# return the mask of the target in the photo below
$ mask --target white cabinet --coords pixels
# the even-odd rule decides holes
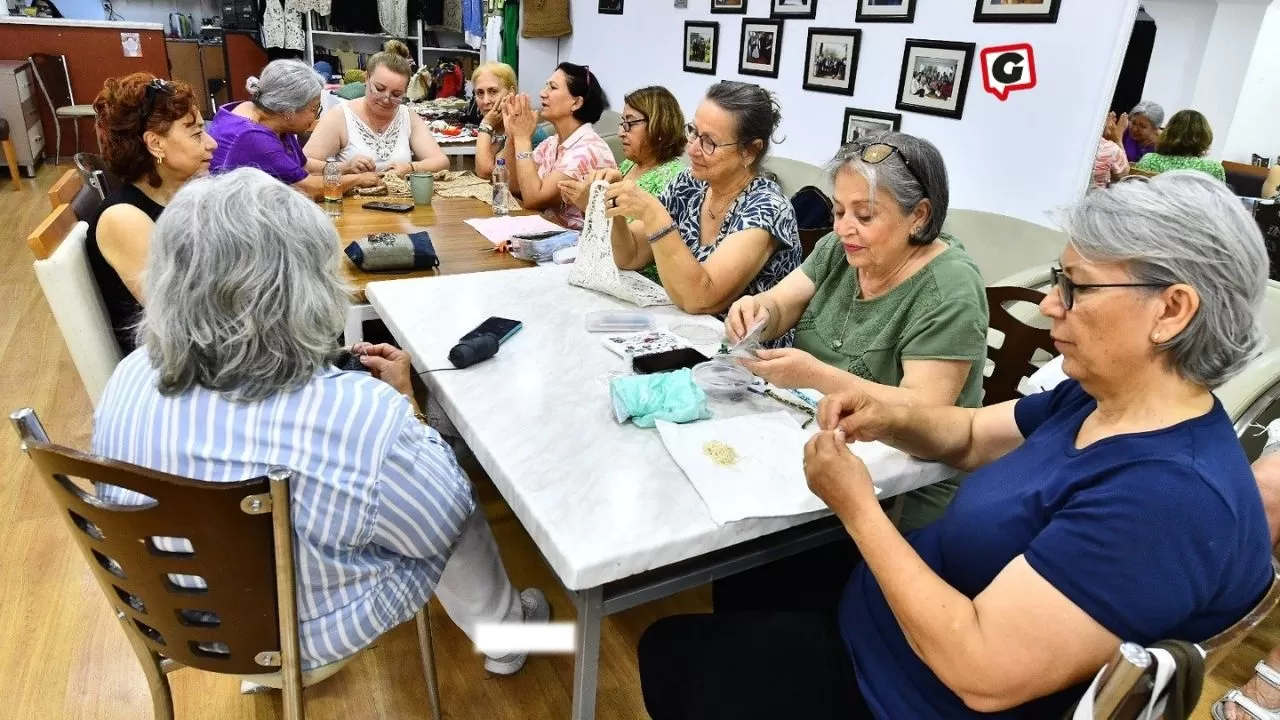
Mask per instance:
[[[23,61],[0,61],[0,116],[7,120],[10,130],[10,137],[15,147],[19,164],[25,166],[30,176],[34,177],[36,163],[44,154],[44,139],[40,116],[36,103],[35,83],[30,63]]]

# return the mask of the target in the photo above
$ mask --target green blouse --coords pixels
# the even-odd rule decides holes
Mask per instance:
[[[1221,162],[1202,157],[1164,155],[1156,152],[1152,152],[1144,155],[1134,168],[1157,174],[1173,170],[1195,170],[1203,172],[1225,182],[1226,178],[1224,167]]]
[[[654,197],[659,197],[670,183],[685,167],[678,158],[657,166],[641,175],[636,181],[637,186]],[[638,272],[661,286],[655,262],[652,262]],[[619,167],[619,171],[625,176],[635,167],[635,163],[628,159],[623,161]]]
[[[867,380],[889,386],[901,385],[904,360],[962,360],[970,362],[968,377],[955,404],[964,407],[980,407],[987,348],[988,310],[982,276],[958,240],[944,234],[940,240],[950,246],[907,280],[878,298],[862,299],[857,271],[848,264],[841,240],[833,233],[822,239],[800,269],[816,284],[816,291],[796,327],[795,347],[811,354],[823,362]],[[919,528],[940,516],[959,485],[957,481],[945,481],[907,494],[900,526],[903,531]]]

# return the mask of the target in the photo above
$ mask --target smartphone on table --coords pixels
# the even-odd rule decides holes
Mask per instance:
[[[681,348],[678,349],[640,356],[633,358],[633,371],[639,374],[648,374],[666,372],[684,368],[691,368],[701,363],[709,361],[709,358],[693,348]]]
[[[410,203],[398,203],[383,201],[371,201],[363,204],[362,207],[366,209],[390,212],[406,213],[413,210],[414,205]]]
[[[503,343],[523,327],[522,322],[499,317],[490,317],[474,329],[462,337],[461,342],[486,334],[493,335],[498,338],[499,345]]]

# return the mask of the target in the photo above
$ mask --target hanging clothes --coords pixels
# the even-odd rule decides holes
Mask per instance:
[[[444,0],[444,16],[442,24],[445,28],[454,32],[461,33],[464,31],[463,24],[462,0]]]
[[[403,37],[408,34],[408,0],[377,0],[377,10],[380,24],[384,31],[392,36]]]
[[[421,18],[424,24],[430,26],[439,26],[444,24],[444,0],[420,0],[422,8],[422,13]]]
[[[302,17],[300,13],[293,11],[287,11],[280,0],[266,0],[262,29],[263,37],[263,43],[266,48],[285,48],[291,50],[305,50],[305,36],[302,26]]]
[[[485,37],[483,48],[483,62],[500,62],[502,54],[502,29],[503,19],[501,14],[494,14],[489,16],[486,26]]]
[[[378,3],[374,0],[341,0],[333,4],[330,15],[332,29],[337,31],[374,34],[381,34],[383,30],[380,23]]]
[[[485,31],[483,17],[482,0],[462,0],[462,7],[464,40],[474,49],[480,49]]]
[[[328,16],[330,13],[332,0],[286,0],[285,6],[287,11],[291,9],[301,13],[314,12],[322,16]]]
[[[519,35],[518,30],[520,21],[518,0],[507,0],[502,11],[503,18],[502,61],[513,68],[519,74]]]

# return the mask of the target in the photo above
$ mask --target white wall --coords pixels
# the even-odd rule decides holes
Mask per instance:
[[[1143,94],[1143,98],[1159,103],[1169,114],[1191,105],[1217,9],[1215,0],[1143,0],[1142,5],[1156,22],[1157,30]]]
[[[853,0],[826,0],[818,5],[817,20],[787,20],[784,28],[780,74],[778,80],[738,75],[741,15],[710,15],[708,0],[691,0],[689,9],[673,10],[671,0],[628,0],[624,15],[598,15],[594,0],[572,2],[574,34],[559,43],[559,59],[590,64],[617,109],[625,92],[655,82],[670,88],[690,116],[713,78],[681,71],[684,20],[719,21],[718,77],[755,82],[779,94],[784,120],[780,131],[787,141],[775,147],[775,154],[816,164],[826,163],[839,146],[844,109],[849,106],[893,112],[905,38],[976,42],[979,48],[1026,41],[1034,45],[1040,86],[1033,90],[1014,93],[1003,103],[983,91],[977,56],[961,121],[904,111],[902,130],[928,138],[939,146],[949,166],[952,206],[998,212],[1048,225],[1047,211],[1074,199],[1082,192],[1096,152],[1097,140],[1136,13],[1137,0],[1075,0],[1063,3],[1057,24],[974,24],[972,1],[920,2],[914,24],[865,24],[854,97],[801,90],[808,27],[854,26]],[[555,65],[556,42],[524,40],[521,44],[521,87],[535,93]],[[751,17],[765,17],[768,0],[750,0]]]
[[[1240,2],[1221,2],[1218,6],[1201,65],[1194,94],[1188,106],[1205,114],[1215,131],[1215,141],[1208,155],[1222,159],[1227,139],[1235,117],[1262,23],[1270,0],[1244,0]],[[1169,114],[1181,108],[1165,107]]]
[[[1229,128],[1214,125],[1219,138],[1224,138],[1221,155],[1223,159],[1247,163],[1255,153],[1276,159],[1280,154],[1280,1],[1272,3],[1261,22],[1257,41],[1246,73],[1244,77],[1238,103]]]
[[[169,13],[179,11],[191,14],[197,24],[203,18],[222,14],[217,0],[113,0],[114,11],[126,20],[135,22],[162,23],[168,28]],[[58,9],[67,18],[100,20],[105,19],[101,0],[55,0]]]

